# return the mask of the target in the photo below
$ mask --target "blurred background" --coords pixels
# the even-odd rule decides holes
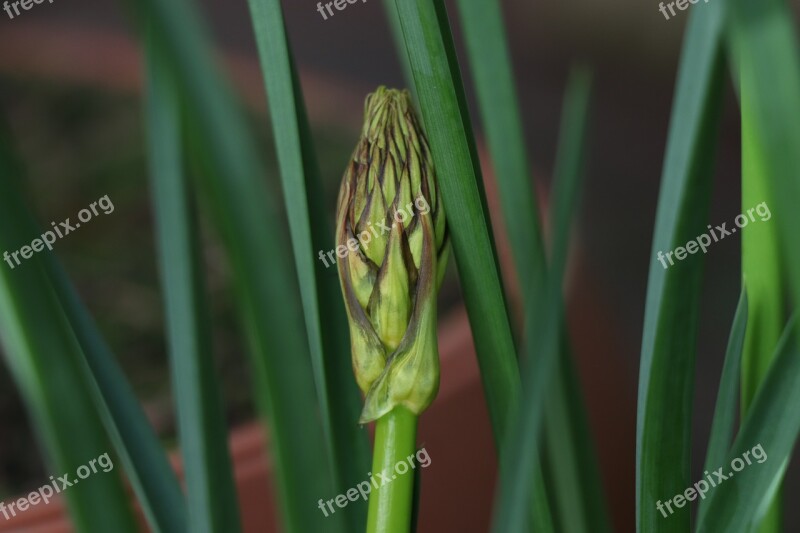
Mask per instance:
[[[569,318],[581,380],[613,521],[618,531],[634,531],[635,418],[637,382],[647,271],[654,258],[650,246],[680,42],[688,11],[666,21],[654,1],[612,0],[604,3],[503,1],[529,153],[541,202],[545,210],[555,151],[562,96],[570,66],[579,61],[591,67],[595,75],[590,146],[581,217],[575,236],[569,278]],[[58,1],[37,5],[12,20],[0,12],[0,111],[25,166],[28,199],[42,226],[71,216],[105,193],[115,205],[114,213],[89,224],[57,243],[55,248],[116,352],[160,435],[171,447],[175,434],[145,161],[139,49],[121,2]],[[327,188],[324,192],[332,221],[338,182],[359,133],[364,96],[378,85],[405,85],[380,0],[358,2],[324,21],[312,0],[294,0],[283,4]],[[706,256],[706,276],[697,356],[694,479],[699,479],[724,351],[739,291],[740,239],[735,235],[713,245]],[[214,34],[221,67],[231,76],[271,171],[267,178],[277,198],[281,195],[247,2],[200,1]],[[214,315],[214,342],[226,399],[228,427],[235,428],[254,419],[242,349],[230,302],[227,266],[214,234],[206,224],[204,253]],[[4,366],[0,371],[0,501],[39,486],[50,474],[37,452],[23,405]],[[741,211],[739,114],[735,95],[729,82],[719,136],[715,191],[709,224],[729,223]],[[492,446],[484,408],[470,416],[444,418],[442,424],[422,426],[421,439],[436,432],[475,435]],[[486,514],[491,503],[494,460],[491,455],[459,458],[462,470],[450,473],[450,485],[461,491],[453,476],[475,481],[470,471],[482,463]],[[463,316],[455,271],[452,266],[440,305],[443,317]],[[513,277],[498,210],[493,222],[504,272]],[[499,207],[489,160],[482,158],[490,206]],[[796,463],[789,471],[786,494],[798,495],[800,478]],[[479,389],[474,357],[468,346],[460,356]],[[433,478],[448,449],[429,449],[434,463],[425,475]],[[789,508],[785,531],[800,531],[800,513]],[[457,46],[463,50],[456,16],[451,16]],[[507,285],[512,309],[518,301],[513,281]],[[474,100],[468,70],[462,71],[469,99]],[[480,146],[481,125],[472,114]],[[452,379],[444,366],[442,380]]]

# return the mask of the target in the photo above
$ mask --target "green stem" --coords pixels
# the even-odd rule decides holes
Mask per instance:
[[[367,533],[409,533],[413,502],[414,472],[408,464],[408,457],[416,453],[416,438],[417,416],[402,407],[397,407],[390,412],[377,420],[376,425],[372,476],[379,487],[370,494],[367,527]],[[408,470],[405,474],[398,474],[394,466],[402,462],[406,463]],[[383,482],[377,474],[382,474],[387,482]]]

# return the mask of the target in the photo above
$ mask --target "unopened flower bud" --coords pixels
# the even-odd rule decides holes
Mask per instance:
[[[354,373],[359,386],[366,396],[361,423],[374,420],[401,404],[417,415],[431,403],[438,389],[439,367],[436,331],[436,299],[439,281],[446,265],[447,229],[428,144],[412,108],[408,92],[381,88],[367,97],[362,134],[342,181],[337,212],[337,244],[348,248],[347,255],[337,263],[349,321]]]

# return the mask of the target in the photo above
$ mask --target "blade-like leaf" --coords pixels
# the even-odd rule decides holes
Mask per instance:
[[[731,4],[730,28],[728,34],[728,46],[739,83],[742,102],[743,126],[748,125],[747,133],[763,152],[758,155],[770,190],[765,192],[774,204],[773,208],[781,239],[781,251],[789,277],[795,306],[800,305],[800,249],[797,245],[797,229],[800,225],[800,212],[796,209],[800,196],[800,124],[797,119],[800,114],[800,50],[791,12],[785,2],[778,0],[733,0]]]
[[[514,346],[495,253],[481,175],[446,13],[442,0],[397,0],[395,4],[403,32],[406,54],[410,63],[442,195],[474,340],[495,438],[503,463],[502,442],[506,435],[510,414],[520,395],[520,381]],[[532,512],[540,531],[552,529],[551,514],[542,488]],[[537,469],[535,475],[537,486],[543,486],[541,470]]]
[[[402,27],[396,5],[395,0],[383,0],[383,7],[395,47],[398,59],[400,62],[403,73],[403,78],[409,86],[410,91],[415,104],[419,104],[416,95],[416,89],[413,82],[414,81],[412,69],[409,60],[408,55],[405,51],[405,45]]]
[[[66,474],[75,482],[77,468],[112,450],[104,428],[92,402],[91,387],[81,366],[81,348],[76,339],[47,272],[47,249],[15,264],[11,256],[0,268],[0,336],[6,361],[21,393],[54,476]],[[125,490],[118,472],[97,473],[63,493],[75,526],[78,530],[88,533],[105,533],[109,531],[134,532],[136,527]],[[41,234],[27,211],[16,184],[18,173],[3,144],[0,148],[0,250],[14,252],[40,238]]]
[[[235,533],[241,530],[238,512],[238,504],[227,445],[227,432],[215,373],[211,342],[209,313],[207,308],[192,199],[184,174],[180,124],[180,103],[171,73],[148,42],[145,47],[147,71],[147,116],[150,169],[162,284],[164,291],[172,377],[176,402],[179,435],[186,481],[189,531],[200,533]]]
[[[789,459],[800,430],[800,409],[796,409],[800,402],[800,352],[797,348],[798,322],[793,318],[785,330],[767,375],[758,391],[747,416],[727,457],[730,462],[722,470],[728,479],[717,484],[708,495],[707,510],[697,528],[698,533],[725,531],[729,533],[752,531],[752,523],[764,497],[781,477],[786,463]],[[744,464],[743,454],[760,445],[766,458],[760,462],[747,458],[748,464]],[[743,468],[734,474],[729,470],[734,468],[731,462],[737,458],[743,463]]]
[[[545,255],[539,219],[539,210],[528,164],[522,125],[500,5],[497,0],[459,0],[458,9],[490,155],[495,172],[505,222],[515,262],[515,269],[524,293],[532,291],[531,301],[539,301],[546,269]],[[573,368],[568,340],[565,335],[559,363],[560,371],[556,373],[556,383],[551,392],[551,407],[545,415],[545,434],[549,444],[546,454],[557,474],[550,477],[561,527],[576,533],[590,530],[596,533],[608,529],[599,477],[595,474],[598,470],[579,390],[573,386],[577,381]]]
[[[727,348],[719,387],[706,455],[704,471],[711,471],[723,463],[729,452],[735,424],[738,404],[738,384],[745,339],[745,334],[748,324],[748,297],[744,283],[734,317]],[[697,521],[701,522],[707,509],[707,500],[701,499],[698,505],[698,516]]]
[[[721,50],[724,3],[709,4],[692,12],[685,37],[672,112],[655,225],[645,311],[640,368],[637,423],[637,531],[650,533],[665,531],[686,532],[690,525],[689,507],[685,505],[666,520],[656,508],[656,502],[685,490],[689,482],[695,343],[703,259],[695,254],[671,266],[664,258],[671,259],[667,254],[705,232],[711,185],[715,132],[722,95],[724,66]]]
[[[800,217],[796,207],[800,199],[800,126],[796,118],[800,112],[800,57],[792,13],[784,1],[764,1],[736,0],[731,3],[731,13],[728,46],[736,71],[742,112],[743,178],[743,209],[749,209],[761,201],[777,214],[773,223],[749,226],[743,230],[743,269],[751,300],[751,324],[749,328],[743,370],[742,407],[746,410],[769,364],[771,355],[784,320],[782,273],[788,271],[795,307],[800,303],[800,249],[796,245]],[[780,494],[766,494],[765,506],[773,499],[769,513],[761,519],[760,533],[781,531]]]
[[[519,396],[520,384],[514,346],[500,279],[485,201],[481,176],[446,14],[441,0],[396,0],[396,6],[401,22],[407,55],[412,68],[415,84],[447,215],[455,255],[471,325],[495,437],[498,442],[503,438],[511,407]]]
[[[50,274],[75,335],[82,348],[84,373],[91,385],[95,406],[99,412],[117,453],[121,459],[127,475],[150,527],[156,532],[177,533],[188,531],[185,499],[177,478],[168,460],[164,449],[148,420],[131,386],[116,360],[114,355],[99,332],[97,326],[61,267],[56,261],[50,261]]]
[[[535,190],[532,186],[517,95],[514,86],[509,54],[499,3],[495,0],[477,2],[470,0],[459,0],[458,7],[481,116],[502,202],[505,225],[511,244],[520,281],[527,290],[542,291],[546,263]]]
[[[738,377],[740,368],[744,344],[745,333],[748,321],[748,297],[745,287],[743,286],[734,317],[727,348],[720,382],[706,455],[705,470],[718,465],[727,457],[730,447],[736,421]]]
[[[295,263],[298,273],[309,342],[328,449],[336,476],[335,483],[341,493],[361,481],[371,463],[367,433],[358,426],[362,402],[352,371],[347,340],[347,325],[335,266],[317,258],[316,251],[325,252],[333,247],[333,230],[324,215],[328,212],[323,204],[323,186],[315,156],[300,85],[294,66],[281,6],[279,0],[250,0],[249,4],[267,93],[270,116],[275,139],[285,202],[287,206]],[[366,502],[360,499],[349,504],[346,514],[350,530],[357,531],[365,528]]]
[[[564,108],[558,158],[554,181],[554,234],[551,266],[545,278],[544,297],[537,301],[531,301],[532,293],[525,294],[525,308],[534,311],[525,317],[526,339],[536,339],[526,344],[526,356],[523,367],[523,393],[507,445],[507,457],[501,468],[499,492],[493,520],[493,531],[509,533],[527,530],[528,503],[536,486],[533,482],[537,467],[540,427],[544,412],[544,404],[557,368],[562,330],[563,312],[562,283],[566,264],[570,229],[577,206],[584,158],[590,87],[589,75],[584,71],[576,71],[569,85]],[[533,493],[534,502],[539,497]]]
[[[214,67],[205,28],[188,0],[142,0],[129,3],[141,23],[146,23],[152,34],[154,44],[171,71],[186,102],[190,152],[200,164],[198,184],[230,258],[239,311],[247,333],[257,404],[269,423],[271,453],[274,459],[273,480],[277,488],[284,530],[288,532],[340,531],[341,513],[327,518],[317,508],[317,499],[335,494],[319,413],[296,279],[286,259],[287,241],[280,231],[283,224],[264,182],[265,172],[243,117],[224,78]]]

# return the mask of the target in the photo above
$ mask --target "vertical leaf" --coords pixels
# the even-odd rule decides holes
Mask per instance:
[[[683,533],[690,528],[689,507],[678,509],[666,521],[656,507],[656,502],[684,491],[689,481],[695,343],[703,257],[691,256],[670,266],[668,253],[705,232],[711,184],[716,123],[722,98],[723,61],[721,51],[724,3],[708,4],[692,12],[686,32],[676,87],[656,216],[646,302],[640,368],[637,425],[637,532],[675,531]]]
[[[496,440],[501,441],[508,424],[510,409],[519,396],[520,384],[515,352],[494,249],[480,171],[446,14],[441,0],[396,0],[396,8],[401,21],[406,50],[413,73],[416,88],[447,215],[454,250],[480,366],[488,406]]]
[[[734,430],[737,408],[737,387],[745,339],[745,333],[748,323],[748,301],[746,289],[743,285],[730,334],[717,396],[704,467],[704,471],[712,471],[722,464],[728,455]],[[698,503],[698,523],[702,521],[707,508],[707,501],[704,497]]]
[[[257,404],[269,423],[271,453],[274,459],[273,481],[277,487],[284,531],[340,531],[341,514],[326,518],[317,508],[318,498],[335,494],[328,454],[324,452],[324,432],[320,421],[315,387],[295,277],[286,260],[287,241],[281,232],[282,222],[264,183],[265,172],[241,112],[238,108],[226,83],[214,67],[205,29],[188,0],[142,0],[130,3],[136,16],[151,29],[155,46],[172,72],[186,103],[190,153],[201,164],[198,184],[230,258],[239,310],[247,334]]]
[[[164,291],[172,377],[176,401],[179,435],[187,489],[189,531],[200,533],[234,533],[241,530],[238,513],[238,504],[227,445],[227,432],[215,373],[210,332],[211,328],[200,261],[199,246],[191,196],[183,169],[180,124],[180,101],[169,71],[148,42],[145,47],[147,59],[147,115],[151,178],[162,283]]]
[[[525,296],[525,307],[534,311],[525,317],[526,339],[537,339],[527,343],[523,371],[523,394],[515,414],[515,419],[506,448],[506,461],[502,464],[498,500],[493,519],[493,531],[497,533],[509,533],[527,530],[527,511],[532,491],[536,491],[535,479],[541,422],[544,415],[544,406],[557,366],[561,346],[563,314],[562,284],[566,262],[571,225],[578,202],[584,155],[590,88],[588,73],[578,70],[569,84],[562,122],[562,127],[554,185],[554,234],[551,267],[545,278],[544,297],[534,302],[529,291]],[[539,496],[534,492],[534,502]]]
[[[800,401],[800,353],[797,348],[798,322],[794,317],[784,331],[769,370],[755,397],[748,414],[727,457],[729,461],[727,465],[720,464],[722,474],[728,478],[720,482],[709,492],[706,512],[702,517],[696,529],[697,533],[708,533],[722,531],[729,533],[741,533],[753,531],[754,524],[758,523],[758,511],[762,507],[763,495],[769,493],[782,476],[800,432],[800,409],[796,409]],[[764,461],[753,460],[752,450],[760,444]],[[739,457],[743,464],[739,471],[733,473],[732,461]],[[752,452],[745,458],[745,452]]]
[[[295,263],[297,268],[310,348],[330,460],[334,466],[335,484],[341,493],[358,483],[369,469],[370,456],[366,432],[357,423],[361,409],[361,398],[353,376],[346,336],[348,331],[341,299],[336,268],[324,254],[333,247],[333,230],[324,215],[328,212],[323,204],[323,186],[315,156],[300,85],[295,69],[280,2],[276,0],[250,0],[249,4],[254,27],[277,151],[285,203],[289,207],[288,212]],[[362,499],[349,504],[346,512],[351,530],[361,530],[365,527],[366,504]]]
[[[539,301],[543,293],[543,283],[547,268],[535,190],[532,186],[520,113],[500,5],[497,0],[480,1],[459,0],[458,8],[483,124],[496,177],[506,227],[523,293],[531,292],[530,301]],[[561,526],[573,532],[608,529],[601,488],[582,401],[572,363],[568,339],[565,335],[560,352],[559,370],[550,397],[551,407],[545,415],[545,434],[549,444],[546,455],[559,475],[550,476]]]
[[[794,307],[800,305],[800,249],[796,245],[796,232],[800,219],[796,207],[800,199],[800,126],[797,121],[800,111],[800,57],[796,32],[791,12],[785,2],[771,0],[763,1],[737,0],[732,2],[728,46],[737,73],[742,113],[743,172],[743,207],[750,208],[754,203],[765,201],[776,215],[772,224],[745,228],[743,238],[743,265],[751,301],[751,323],[749,327],[743,371],[742,409],[746,410],[769,363],[771,354],[784,319],[782,273],[788,273]],[[773,502],[766,517],[758,517],[761,533],[781,531],[780,492],[771,491],[765,495],[764,508]]]
[[[54,477],[69,473],[69,480],[75,481],[77,468],[111,451],[106,432],[93,406],[90,385],[81,367],[81,350],[47,272],[47,249],[12,267],[13,258],[0,266],[0,335],[7,363],[28,409],[41,444],[49,459],[49,465]],[[78,485],[69,487],[63,494],[76,528],[85,533],[104,533],[110,531],[135,532],[135,523],[124,488],[117,472],[97,472]],[[6,146],[0,147],[0,249],[13,253],[41,236],[25,206],[16,184],[18,170],[11,161]]]

